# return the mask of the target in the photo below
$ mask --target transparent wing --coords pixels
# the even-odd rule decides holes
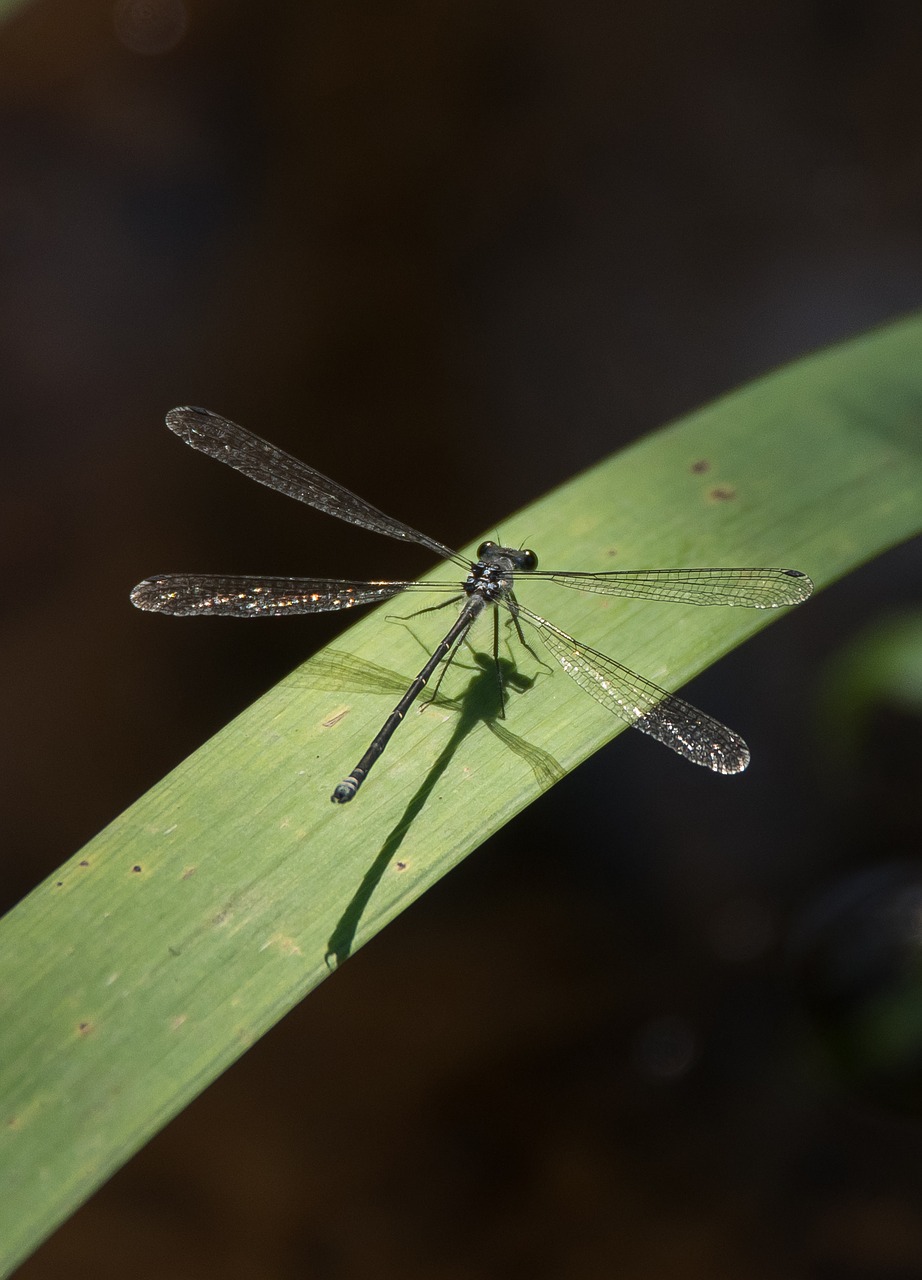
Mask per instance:
[[[741,738],[719,722],[603,654],[578,642],[542,618],[519,605],[517,611],[534,625],[549,652],[582,689],[625,722],[654,738],[689,761],[723,774],[739,773],[747,767],[750,757],[749,749]]]
[[[145,579],[131,590],[130,601],[140,609],[180,616],[215,616],[257,618],[342,610],[387,599],[404,591],[459,592],[458,583],[425,583],[401,581],[361,582],[342,580],[232,575],[169,574]]]
[[[603,573],[536,571],[527,576],[575,589],[602,594],[702,605],[743,606],[757,608],[771,608],[799,603],[807,599],[813,591],[812,580],[798,570],[770,568],[706,568],[702,569],[669,569],[607,572]]]
[[[414,542],[434,552],[439,556],[463,564],[468,564],[448,547],[396,519],[389,517],[347,489],[277,447],[222,416],[202,408],[186,406],[172,409],[166,416],[166,425],[187,444],[265,486],[354,525],[407,542]]]

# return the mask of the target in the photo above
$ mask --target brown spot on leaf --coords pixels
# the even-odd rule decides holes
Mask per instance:
[[[710,462],[706,459],[699,459],[692,464],[690,469],[693,474],[702,474],[708,472],[711,466]]]
[[[730,501],[736,498],[736,490],[730,486],[716,486],[709,492],[709,497],[712,501],[719,502]]]

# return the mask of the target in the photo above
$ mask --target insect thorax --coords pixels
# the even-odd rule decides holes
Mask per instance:
[[[463,584],[463,589],[468,596],[478,595],[489,603],[495,603],[507,596],[513,587],[512,567],[508,560],[504,563],[500,560],[490,563],[480,560],[472,565],[470,573]]]

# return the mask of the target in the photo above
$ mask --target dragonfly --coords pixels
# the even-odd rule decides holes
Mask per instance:
[[[330,799],[340,805],[352,800],[415,701],[441,666],[439,682],[479,618],[492,609],[494,662],[500,689],[500,715],[504,708],[499,658],[499,615],[502,609],[521,643],[537,658],[522,627],[525,622],[554,660],[583,690],[622,721],[655,739],[687,760],[721,774],[737,774],[747,767],[751,754],[743,739],[717,720],[564,631],[517,600],[516,581],[543,582],[594,594],[704,606],[712,605],[774,608],[798,604],[810,597],[814,585],[803,571],[783,568],[693,568],[592,571],[539,570],[535,551],[483,541],[474,561],[373,506],[338,483],[227,418],[206,409],[188,406],[171,409],[165,423],[186,444],[265,486],[355,526],[425,548],[461,571],[450,580],[437,582],[382,579],[364,581],[307,577],[174,573],[144,579],[131,590],[131,601],[139,609],[176,616],[258,618],[340,611],[384,601],[403,593],[435,593],[448,597],[420,613],[458,604],[457,616],[383,724],[357,765],[334,789]]]

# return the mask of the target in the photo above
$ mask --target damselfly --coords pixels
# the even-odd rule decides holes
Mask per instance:
[[[514,591],[516,576],[599,594],[692,604],[771,608],[800,603],[812,593],[813,582],[799,570],[771,568],[656,569],[600,572],[539,571],[536,552],[483,542],[473,562],[436,540],[387,515],[332,480],[224,417],[197,407],[179,407],[167,414],[167,426],[189,445],[270,488],[359,527],[422,546],[458,566],[465,576],[459,581],[352,580],[236,575],[172,574],[145,579],[131,591],[131,601],[141,609],[183,616],[272,617],[340,610],[385,600],[403,592],[446,593],[442,606],[460,601],[459,615],[412,682],[350,775],[336,786],[330,799],[341,804],[352,799],[416,698],[442,663],[448,666],[479,616],[493,605],[493,658],[499,674],[499,607],[505,609],[520,641],[529,649],[521,623],[530,623],[550,654],[578,685],[622,720],[663,743],[688,760],[727,775],[745,770],[750,757],[745,741],[722,724],[595,649],[581,643],[518,601]]]

